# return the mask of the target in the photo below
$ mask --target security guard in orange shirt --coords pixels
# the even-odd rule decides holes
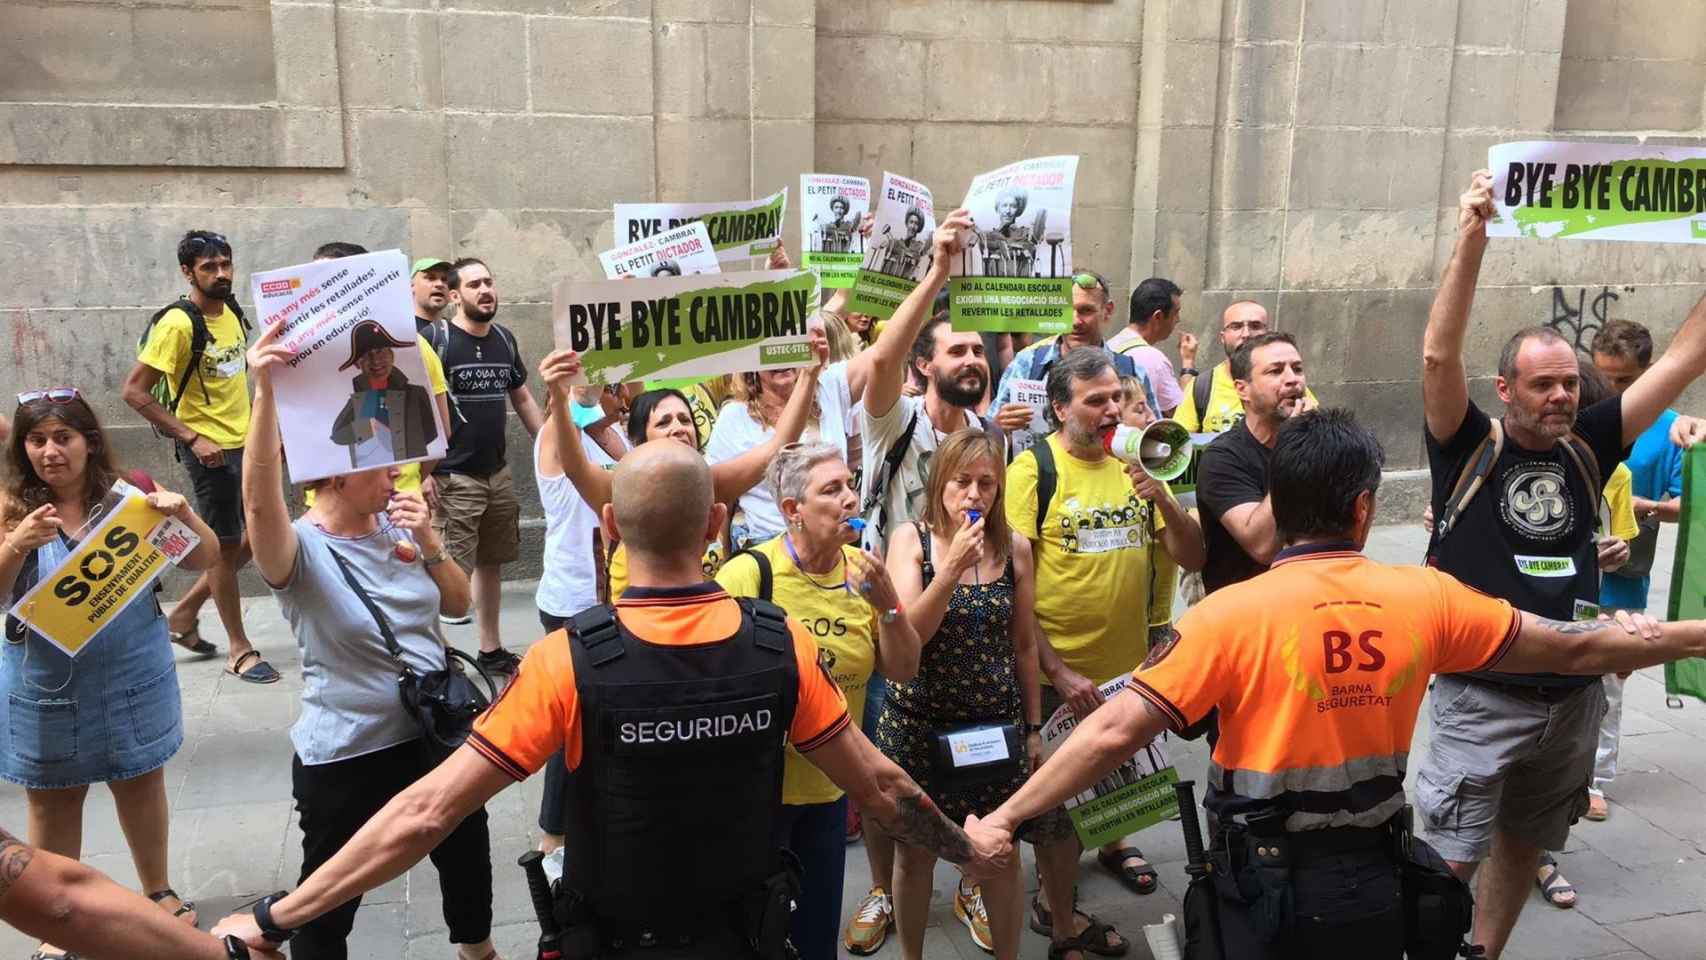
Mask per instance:
[[[893,834],[985,877],[1004,866],[1013,849],[1004,838],[975,849],[961,829],[947,821],[911,779],[876,750],[849,720],[841,692],[817,663],[817,648],[807,630],[772,606],[738,602],[703,577],[699,556],[726,521],[726,507],[714,503],[709,467],[693,449],[671,441],[653,441],[637,448],[619,463],[603,522],[629,548],[631,585],[615,608],[593,607],[530,649],[515,680],[477,723],[466,744],[432,772],[399,794],[294,892],[261,900],[262,909],[229,917],[217,928],[259,947],[277,945],[308,920],[395,877],[428,853],[463,817],[564,750],[573,777],[564,887],[556,903],[563,959],[586,960],[643,948],[647,960],[769,960],[783,956],[790,895],[770,825],[780,806],[783,745],[790,742]]]
[[[1706,621],[1659,624],[1643,619],[1570,623],[1542,619],[1463,586],[1437,569],[1379,564],[1360,554],[1373,522],[1383,456],[1378,441],[1345,410],[1323,410],[1293,418],[1280,432],[1269,473],[1274,514],[1285,546],[1268,573],[1216,592],[1182,618],[1168,642],[1154,645],[1126,691],[1089,717],[1026,785],[987,819],[967,823],[973,839],[1009,837],[1015,826],[1084,790],[1165,730],[1181,731],[1218,707],[1222,732],[1208,769],[1205,805],[1211,815],[1212,931],[1194,931],[1186,957],[1234,960],[1352,955],[1371,959],[1453,957],[1469,927],[1469,892],[1422,842],[1409,836],[1403,784],[1415,721],[1432,673],[1484,669],[1595,674],[1633,670],[1706,651]]]

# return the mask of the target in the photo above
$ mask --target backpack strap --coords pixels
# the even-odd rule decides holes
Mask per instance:
[[[751,557],[756,565],[759,576],[759,585],[757,598],[768,603],[773,599],[773,571],[768,556],[755,548],[746,548],[731,555],[724,565],[725,567],[737,557],[742,556]]]
[[[1194,378],[1192,386],[1192,395],[1200,427],[1206,415],[1206,410],[1211,398],[1213,382],[1213,378],[1219,369],[1218,364],[1205,373],[1200,373]]]
[[[1042,541],[1045,518],[1056,489],[1058,474],[1052,450],[1046,436],[1030,448],[1037,462],[1037,481],[1036,485],[1037,507],[1035,526],[1036,540]]]
[[[1580,473],[1585,483],[1590,497],[1598,498],[1602,496],[1604,482],[1599,467],[1597,458],[1588,442],[1578,433],[1572,430],[1559,444]]]
[[[1454,529],[1470,500],[1478,493],[1493,470],[1502,452],[1504,437],[1502,420],[1491,419],[1488,433],[1472,451],[1463,471],[1459,476],[1436,519],[1434,542],[1439,542]]]
[[[615,615],[614,608],[603,603],[583,610],[571,617],[568,633],[573,640],[581,645],[590,664],[596,668],[617,659],[625,654],[625,647]]]
[[[935,572],[931,554],[931,533],[922,521],[912,521],[919,537],[921,548],[921,561],[922,587],[927,589],[934,577]]]
[[[183,372],[177,380],[164,404],[168,411],[175,414],[190,379],[198,373],[210,336],[204,315],[191,300],[182,297],[156,311],[149,319],[138,345],[139,351],[145,348],[159,321],[168,313],[174,310],[183,311],[190,322],[191,334],[189,357]],[[206,389],[204,380],[203,385],[205,395]]]
[[[894,443],[885,455],[883,461],[870,479],[870,486],[859,513],[869,515],[874,509],[879,511],[876,515],[878,531],[886,536],[886,491],[911,444],[923,412],[921,405],[913,414]]]
[[[764,598],[741,598],[737,601],[750,616],[754,628],[753,641],[758,648],[781,654],[790,651],[792,647],[791,635],[787,625],[787,615],[783,609]]]
[[[447,357],[449,342],[449,323],[447,319],[441,318],[430,324],[429,344],[439,359],[446,376],[447,387],[451,382],[450,368]],[[469,422],[462,410],[454,389],[448,389],[446,396],[448,406],[453,416],[465,424]],[[454,429],[454,424],[449,424],[450,428]]]

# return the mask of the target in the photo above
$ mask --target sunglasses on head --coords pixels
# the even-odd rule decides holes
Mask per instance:
[[[1108,287],[1104,280],[1095,274],[1086,272],[1075,275],[1072,279],[1073,283],[1080,288],[1090,290],[1100,288],[1104,293],[1108,293]]]
[[[17,402],[19,407],[35,402],[42,401],[55,404],[67,404],[75,400],[82,400],[82,395],[76,387],[58,387],[17,393]]]
[[[230,244],[222,234],[210,234],[192,237],[183,241],[183,247],[193,256],[200,256],[203,251],[209,249],[219,250],[230,249]]]

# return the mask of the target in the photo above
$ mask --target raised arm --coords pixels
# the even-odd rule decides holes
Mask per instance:
[[[297,560],[298,542],[284,498],[282,448],[272,376],[290,360],[292,352],[275,342],[284,326],[282,322],[263,333],[248,352],[247,360],[255,392],[242,466],[242,492],[246,526],[257,570],[269,584],[283,584],[289,579]]]
[[[1169,557],[1182,569],[1194,572],[1202,569],[1206,561],[1206,546],[1199,522],[1179,504],[1166,483],[1150,475],[1139,466],[1127,465],[1126,470],[1139,497],[1152,502],[1163,521],[1160,536],[1161,542]]]
[[[1620,610],[1617,620],[1556,621],[1520,611],[1521,625],[1508,650],[1490,669],[1511,673],[1553,672],[1586,675],[1623,673],[1684,658],[1706,656],[1706,621],[1695,620],[1658,623],[1645,618],[1636,621]]]
[[[1467,377],[1463,356],[1466,331],[1478,276],[1487,243],[1486,223],[1494,214],[1491,173],[1477,170],[1467,191],[1460,196],[1457,240],[1429,313],[1423,344],[1423,399],[1427,427],[1436,442],[1443,444],[1451,440],[1462,423],[1469,404]]]
[[[1661,357],[1632,383],[1622,396],[1623,446],[1631,446],[1648,427],[1672,404],[1687,386],[1706,372],[1706,296],[1693,307]]]
[[[578,353],[572,350],[558,350],[550,353],[541,361],[539,372],[548,392],[551,415],[543,425],[549,429],[562,470],[583,500],[596,513],[611,500],[612,474],[590,461],[581,442],[581,431],[574,422],[570,406],[571,380],[578,376],[582,366]]]
[[[951,257],[962,251],[961,230],[971,229],[973,224],[967,211],[960,209],[952,212],[936,229],[932,242],[934,257],[924,277],[900,304],[873,345],[861,354],[861,358],[869,358],[870,372],[862,393],[865,410],[873,419],[887,414],[897,401],[908,374],[907,365],[912,346],[929,318],[936,295],[947,282]]]
[[[802,369],[774,430],[763,442],[740,454],[711,467],[714,497],[718,502],[733,503],[762,480],[769,465],[783,446],[797,442],[809,420],[819,381],[828,358],[827,338],[821,330],[813,331],[811,343],[817,362],[814,366]]]

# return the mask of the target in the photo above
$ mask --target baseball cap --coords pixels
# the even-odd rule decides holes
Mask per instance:
[[[433,268],[441,266],[447,268],[452,265],[449,261],[433,257],[422,257],[414,260],[411,270],[411,276]]]

